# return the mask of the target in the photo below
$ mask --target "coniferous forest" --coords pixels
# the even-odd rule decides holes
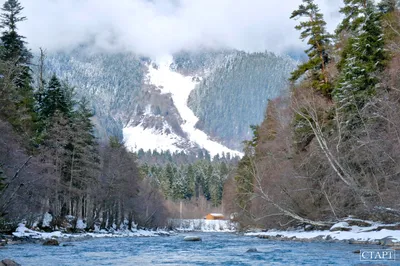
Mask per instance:
[[[45,63],[45,54],[42,49],[38,62],[34,62],[31,52],[27,47],[27,40],[17,32],[19,23],[27,19],[23,16],[23,8],[17,0],[7,0],[1,10],[1,21],[0,74],[0,173],[1,179],[0,208],[0,217],[3,230],[14,230],[18,222],[25,220],[29,225],[40,220],[44,213],[48,212],[54,217],[50,229],[62,226],[66,216],[74,217],[72,230],[75,229],[77,219],[85,219],[88,229],[93,229],[96,223],[102,228],[109,228],[114,225],[117,229],[128,220],[129,228],[133,221],[143,227],[156,227],[165,224],[166,212],[163,203],[163,196],[151,185],[149,180],[140,174],[135,154],[128,152],[119,138],[110,138],[109,143],[99,143],[94,133],[94,127],[91,119],[93,115],[87,99],[78,99],[74,93],[74,89],[67,81],[61,80],[54,74],[49,80],[44,79],[43,67]]]

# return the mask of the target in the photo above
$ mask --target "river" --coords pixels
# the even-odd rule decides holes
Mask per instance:
[[[70,242],[64,242],[72,245],[54,247],[37,244],[10,245],[0,250],[0,259],[10,258],[23,265],[47,266],[66,265],[153,265],[279,265],[365,265],[365,262],[360,263],[360,255],[352,252],[358,249],[376,249],[376,246],[364,246],[341,243],[316,243],[280,242],[228,233],[192,233],[190,234],[180,234],[168,237],[142,237],[120,238],[101,238]],[[183,237],[187,235],[202,236],[203,242],[184,242]],[[256,248],[258,253],[246,253],[249,248]],[[393,261],[387,265],[396,265]],[[400,266],[400,260],[396,263]]]

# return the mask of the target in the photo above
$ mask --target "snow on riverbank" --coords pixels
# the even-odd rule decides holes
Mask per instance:
[[[49,233],[45,232],[41,232],[29,229],[25,225],[21,223],[13,234],[13,236],[21,238],[28,237],[34,239],[47,239],[56,238],[61,239],[94,237],[92,238],[109,237],[145,237],[168,236],[172,234],[169,232],[158,230],[160,231],[136,230],[131,230],[133,231],[126,230],[110,232],[104,230],[100,230],[93,232],[87,232],[75,234],[64,233],[60,231],[49,232]]]
[[[360,226],[355,225],[351,226],[346,222],[341,222],[332,226],[331,230],[315,231],[303,231],[305,230],[287,231],[272,230],[265,232],[258,232],[246,233],[247,236],[268,237],[280,237],[289,239],[294,238],[304,240],[310,240],[316,238],[338,240],[351,240],[367,242],[372,242],[390,238],[393,243],[400,243],[400,230],[389,230],[384,228],[397,228],[400,224],[385,224],[369,221],[363,221],[355,219],[351,221],[362,221],[370,225]]]

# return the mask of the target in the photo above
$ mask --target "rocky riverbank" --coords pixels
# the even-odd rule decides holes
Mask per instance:
[[[157,230],[154,231],[141,229],[123,230],[96,230],[92,232],[87,232],[83,231],[79,233],[67,233],[62,230],[59,230],[51,232],[46,232],[37,230],[33,230],[28,228],[23,224],[19,224],[19,225],[15,232],[10,235],[3,235],[1,245],[12,244],[35,243],[46,243],[47,240],[54,239],[58,240],[60,242],[69,242],[93,238],[105,238],[138,237],[148,237],[169,236],[175,234],[175,233],[171,231]]]
[[[308,228],[300,229],[294,229],[286,231],[273,230],[244,233],[248,236],[254,236],[259,238],[280,241],[288,241],[311,242],[321,241],[328,242],[343,242],[351,244],[363,244],[380,245],[393,248],[394,249],[400,249],[400,223],[392,224],[386,224],[370,221],[348,218],[334,225],[330,229],[324,230],[312,230]]]

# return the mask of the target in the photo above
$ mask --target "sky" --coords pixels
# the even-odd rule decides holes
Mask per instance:
[[[229,48],[252,52],[268,50],[277,53],[284,53],[290,50],[300,50],[305,47],[299,38],[299,33],[293,28],[298,22],[289,19],[291,13],[300,4],[302,0],[19,0],[24,8],[23,14],[29,19],[21,24],[19,28],[22,35],[26,36],[30,47],[34,51],[41,46],[50,52],[74,48],[81,43],[88,42],[94,43],[95,50],[113,52],[128,51],[155,58],[175,53],[181,50],[194,50],[202,48]],[[325,16],[328,26],[328,30],[333,31],[340,19],[338,10],[341,5],[342,0],[316,0]]]

